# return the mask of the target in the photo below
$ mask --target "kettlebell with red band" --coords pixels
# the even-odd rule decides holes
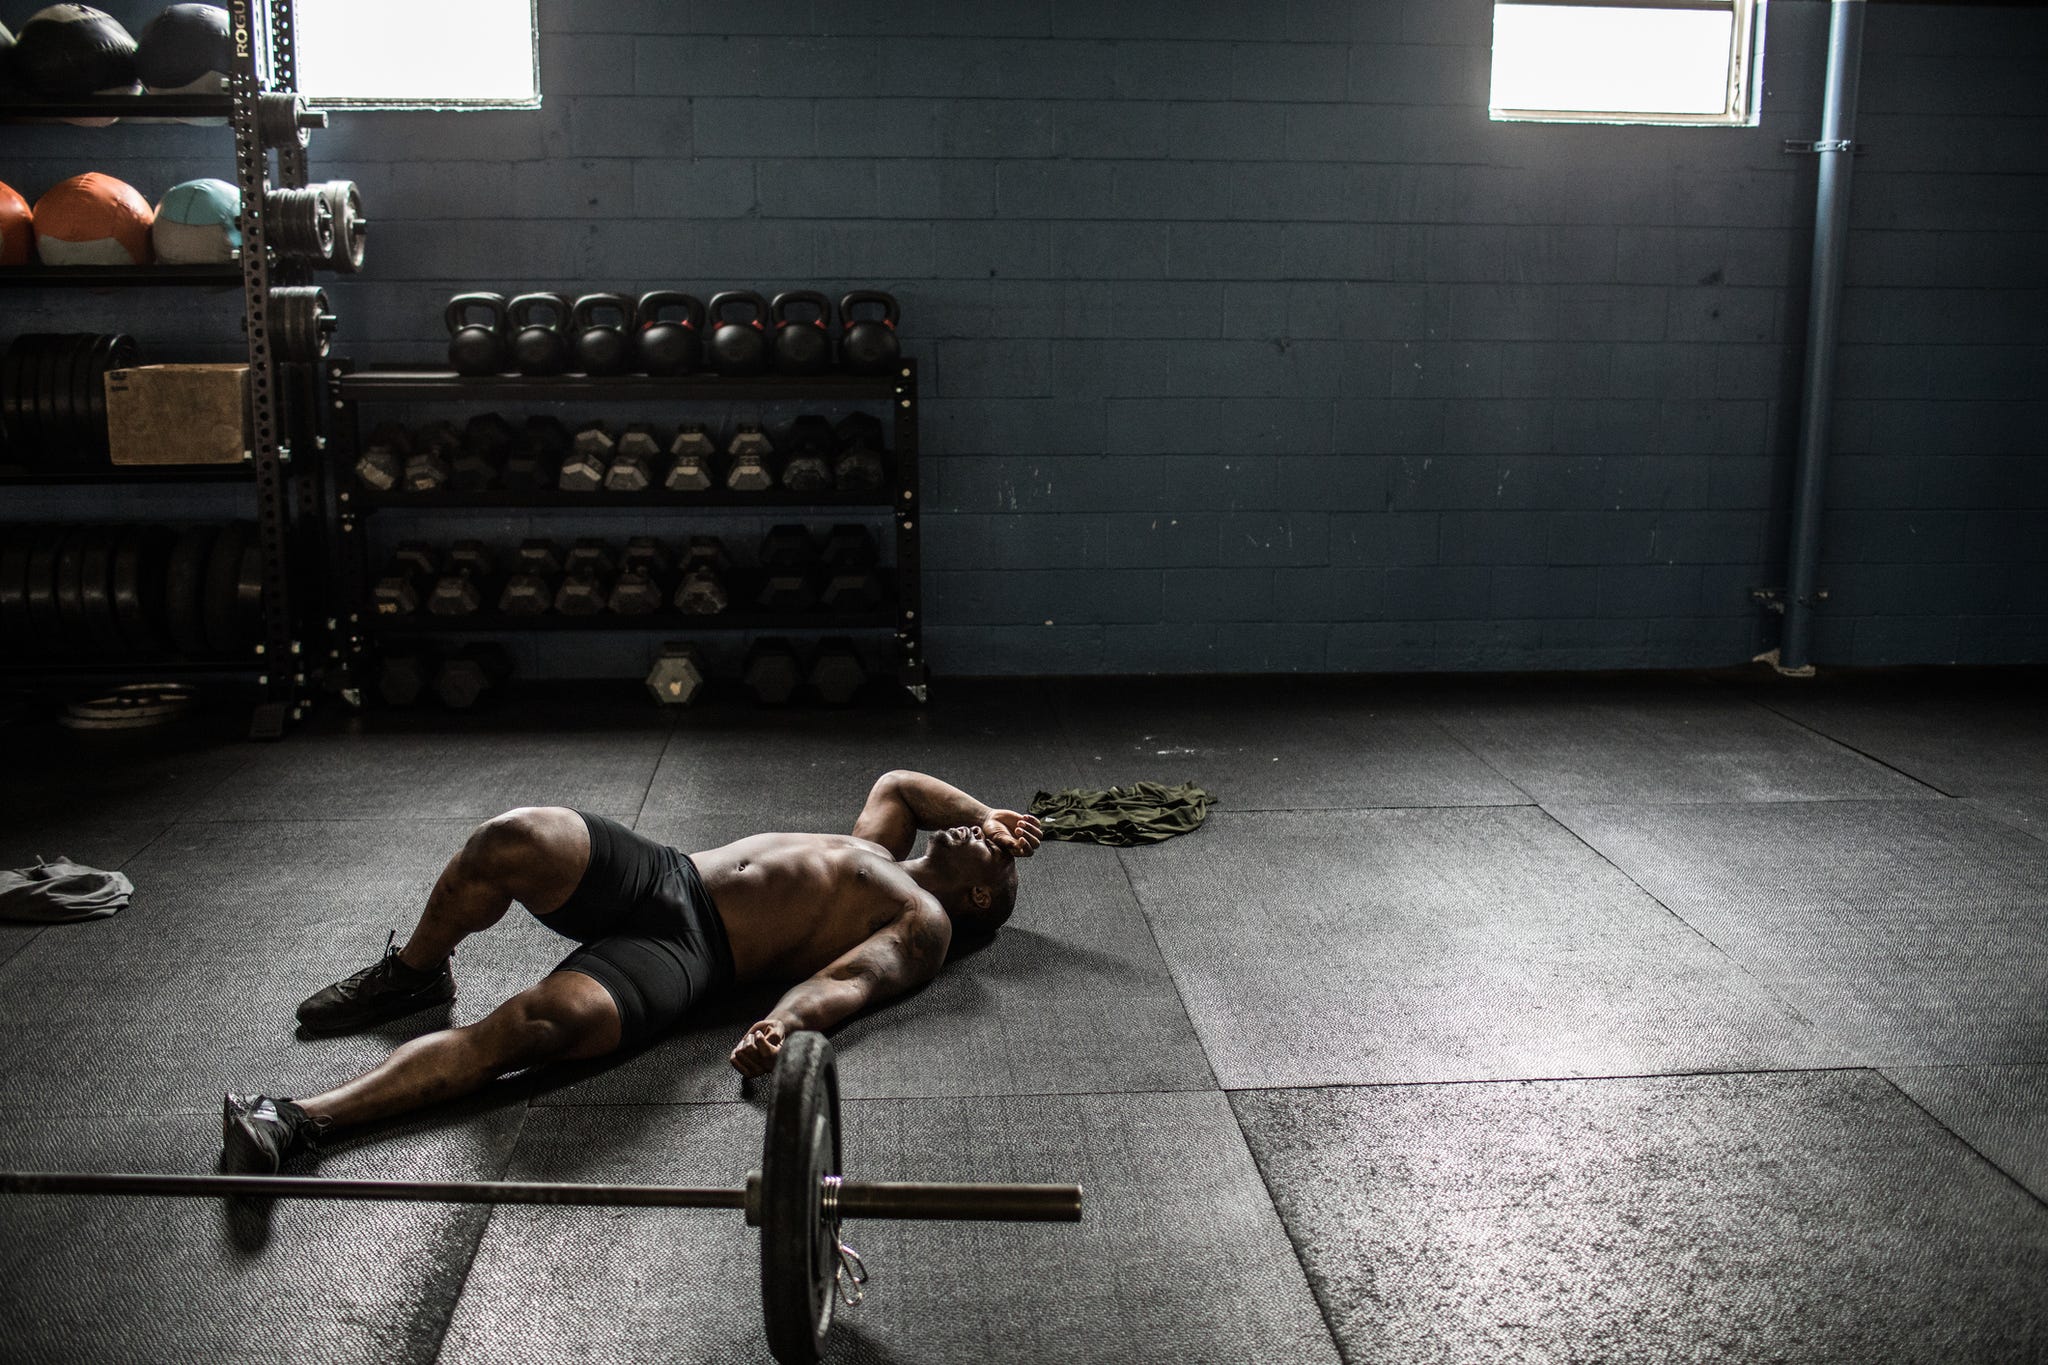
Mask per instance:
[[[830,328],[833,307],[826,296],[815,291],[788,291],[776,296],[772,302],[771,313],[774,325],[773,362],[777,373],[792,375],[813,375],[825,372],[832,363],[832,342]],[[816,318],[801,316],[806,309],[815,310]]]
[[[841,363],[848,373],[870,375],[892,372],[900,360],[900,347],[896,331],[899,315],[898,303],[892,295],[878,291],[855,291],[844,296],[840,302],[841,334]],[[881,318],[855,318],[855,308],[878,305],[882,310]]]
[[[769,304],[760,294],[752,291],[726,291],[714,296],[707,306],[713,329],[710,344],[713,366],[722,376],[760,375],[768,368],[770,346],[764,324],[770,314]],[[740,308],[748,310],[753,315],[740,322],[728,321],[727,311]]]
[[[675,291],[653,291],[640,296],[636,313],[638,328],[636,344],[639,368],[651,376],[677,376],[691,374],[702,366],[702,332],[705,314],[703,304],[691,295]],[[666,311],[682,310],[682,317],[675,319],[662,317]]]

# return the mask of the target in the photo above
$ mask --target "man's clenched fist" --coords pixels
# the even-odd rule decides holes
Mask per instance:
[[[767,1074],[772,1068],[786,1037],[784,1026],[774,1019],[765,1019],[752,1025],[730,1055],[730,1062],[743,1076],[755,1077]]]

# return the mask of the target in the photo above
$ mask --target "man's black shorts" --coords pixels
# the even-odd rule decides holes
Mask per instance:
[[[735,969],[724,925],[693,863],[683,853],[642,836],[609,817],[577,811],[589,830],[590,859],[577,888],[563,905],[538,920],[582,945],[556,967],[595,978],[612,995],[622,1019],[622,1047],[634,1047],[667,1032],[695,1004],[732,983]]]

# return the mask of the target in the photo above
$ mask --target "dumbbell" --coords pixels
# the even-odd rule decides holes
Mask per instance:
[[[391,492],[403,482],[405,462],[413,450],[410,433],[398,422],[381,423],[374,429],[356,461],[355,469],[358,480],[366,488],[379,492]]]
[[[661,645],[660,652],[646,678],[647,687],[657,701],[666,705],[688,705],[697,697],[705,683],[707,673],[695,646],[680,642],[668,642]]]
[[[781,485],[793,493],[813,493],[831,490],[834,485],[833,461],[837,444],[831,423],[820,415],[803,415],[793,421],[785,445],[788,454],[781,472]]]
[[[510,574],[499,596],[498,611],[515,616],[534,616],[546,613],[553,605],[557,581],[562,571],[561,555],[554,542],[544,539],[529,539],[522,542],[513,556]]]
[[[703,424],[688,424],[681,427],[669,447],[671,463],[664,480],[664,488],[672,492],[701,492],[710,489],[716,481],[715,461],[717,453],[715,443]]]
[[[731,462],[726,475],[726,488],[738,492],[765,492],[775,487],[775,465],[776,453],[772,442],[759,424],[743,423],[737,427],[726,452]]]
[[[528,492],[556,486],[561,466],[572,445],[572,437],[559,419],[550,415],[530,416],[515,437],[502,474],[502,485],[509,490]]]
[[[593,492],[602,487],[616,449],[616,442],[600,420],[584,424],[575,434],[570,452],[561,465],[557,487],[566,492]]]
[[[378,694],[386,704],[396,707],[410,707],[418,701],[436,671],[437,661],[432,650],[424,647],[386,649],[380,660],[377,682]]]
[[[462,446],[461,438],[449,421],[434,421],[416,432],[413,439],[413,451],[404,464],[404,487],[409,492],[432,492],[447,487],[451,480],[453,459]]]
[[[880,605],[886,595],[878,569],[879,551],[873,532],[865,525],[850,523],[833,525],[827,535],[821,558],[823,572],[819,595],[820,604],[830,611],[840,614],[857,614],[873,610]]]
[[[398,546],[390,563],[372,589],[372,604],[375,615],[386,617],[408,616],[416,612],[438,573],[438,558],[431,546],[416,542],[405,542]]]
[[[742,676],[745,684],[760,703],[781,706],[789,701],[803,680],[803,671],[793,648],[788,640],[778,637],[763,637],[756,640],[747,652]]]
[[[504,418],[493,412],[472,417],[463,426],[460,446],[452,458],[450,486],[459,491],[474,492],[486,491],[497,483],[500,471],[506,462],[514,439],[513,429]]]
[[[485,582],[492,570],[492,557],[488,548],[478,540],[461,540],[450,548],[427,602],[427,611],[437,616],[460,616],[472,614],[480,610],[484,599]]]
[[[621,570],[609,598],[610,610],[620,615],[647,615],[660,610],[667,602],[665,582],[668,570],[668,556],[658,541],[650,537],[634,537],[629,540],[621,558]]]
[[[808,611],[817,604],[817,589],[814,571],[817,562],[818,548],[808,529],[799,523],[773,526],[761,542],[759,557],[763,575],[757,595],[757,605],[767,611],[791,613]]]
[[[433,688],[444,706],[454,710],[471,710],[512,673],[512,657],[503,645],[479,643],[465,646],[443,660],[434,674]]]
[[[716,536],[698,535],[690,538],[682,560],[682,579],[675,596],[675,606],[685,613],[695,615],[712,615],[724,612],[730,606],[726,583],[730,566],[722,541]]]
[[[834,430],[840,453],[834,466],[835,486],[842,491],[875,491],[881,487],[886,477],[885,447],[882,423],[874,415],[856,412],[842,418]]]
[[[867,684],[868,674],[853,640],[840,637],[828,637],[820,642],[808,672],[809,683],[818,697],[828,705],[839,706],[850,704]]]
[[[579,539],[564,558],[563,578],[555,596],[555,609],[564,615],[581,616],[595,615],[604,609],[609,597],[611,581],[617,569],[610,548],[604,541],[596,539]]]
[[[654,469],[661,452],[660,442],[649,424],[641,423],[629,426],[619,437],[604,479],[604,488],[609,491],[630,492],[644,491],[652,486]]]

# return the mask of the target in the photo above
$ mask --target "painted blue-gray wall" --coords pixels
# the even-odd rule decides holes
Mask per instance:
[[[543,110],[481,114],[346,113],[316,145],[316,174],[356,178],[375,221],[370,275],[338,286],[343,352],[365,362],[436,356],[441,301],[458,286],[890,288],[904,300],[906,347],[924,366],[929,653],[940,674],[1627,668],[1737,664],[1776,641],[1750,590],[1781,584],[1815,166],[1780,144],[1816,136],[1828,7],[1814,0],[1771,3],[1761,127],[1736,129],[1499,125],[1485,115],[1491,6],[1484,0],[1130,0],[760,0],[541,0]],[[1825,544],[1816,661],[1823,666],[2048,660],[2048,231],[2048,13],[2027,7],[1871,6]],[[99,166],[158,193],[222,144],[180,129],[45,135],[23,180]],[[139,326],[160,355],[195,335],[190,304],[158,299]]]

